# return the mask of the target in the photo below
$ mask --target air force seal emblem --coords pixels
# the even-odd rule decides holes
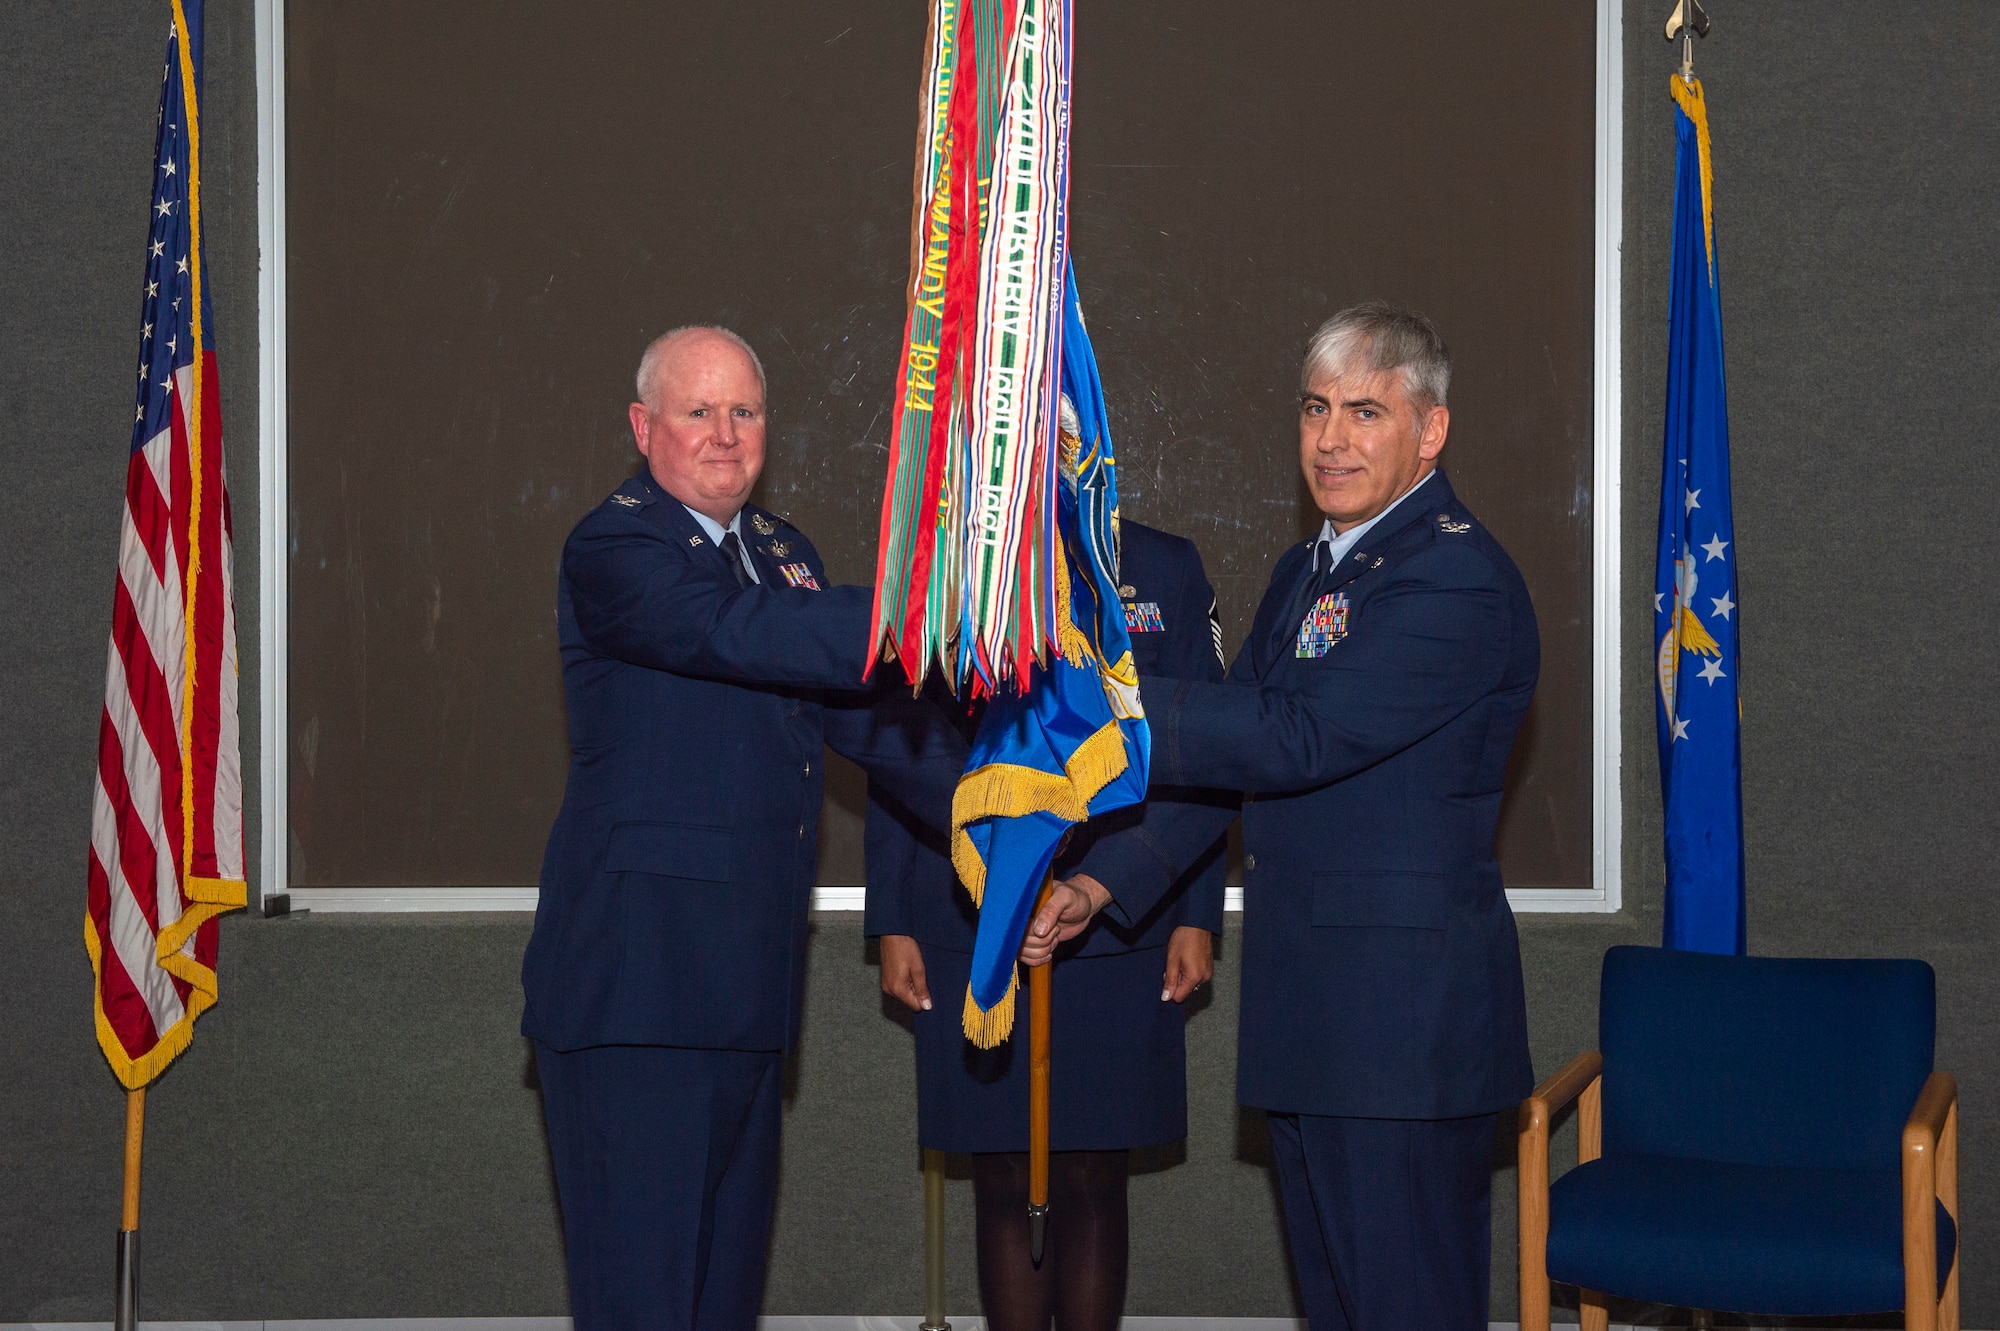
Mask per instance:
[[[1675,574],[1675,602],[1665,613],[1666,628],[1656,651],[1656,669],[1660,698],[1674,739],[1685,738],[1687,722],[1676,712],[1684,652],[1703,662],[1699,677],[1711,682],[1722,677],[1722,646],[1694,612],[1693,604],[1699,584],[1696,556],[1688,549],[1673,566]],[[1724,597],[1710,598],[1719,614],[1734,608],[1725,583]]]

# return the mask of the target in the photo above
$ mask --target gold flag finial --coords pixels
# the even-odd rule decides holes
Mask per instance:
[[[1693,80],[1693,37],[1707,37],[1710,27],[1709,15],[1699,0],[1678,0],[1665,25],[1665,37],[1669,42],[1679,37],[1682,43],[1682,62],[1680,72],[1683,79]]]

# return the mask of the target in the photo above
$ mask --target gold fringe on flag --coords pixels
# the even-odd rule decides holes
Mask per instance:
[[[1703,87],[1698,79],[1686,79],[1677,73],[1670,77],[1670,95],[1695,126],[1698,146],[1702,195],[1702,209],[1707,256],[1711,285],[1714,279],[1712,200],[1712,183],[1713,179],[1710,135]]]
[[[1017,964],[1005,994],[991,1009],[980,1009],[968,986],[963,1012],[962,1023],[964,1034],[977,1047],[983,1049],[995,1048],[1009,1037],[1015,1019],[1016,997],[1020,987],[1019,969]]]
[[[1122,732],[1114,719],[1092,734],[1073,751],[1061,775],[1017,764],[994,763],[980,767],[962,777],[953,798],[952,860],[976,907],[983,903],[986,867],[968,832],[969,824],[982,819],[1019,817],[1044,811],[1073,824],[1088,820],[1088,804],[1098,791],[1125,771],[1128,760]]]

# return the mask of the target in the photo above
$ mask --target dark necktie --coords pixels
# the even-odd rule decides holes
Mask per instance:
[[[727,560],[739,587],[747,588],[753,585],[755,581],[746,567],[743,547],[736,532],[732,531],[725,531],[720,544],[720,549]]]

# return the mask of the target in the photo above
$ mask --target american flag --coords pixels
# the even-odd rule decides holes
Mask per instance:
[[[128,1088],[145,1086],[189,1043],[195,1019],[216,1000],[217,915],[246,903],[230,518],[221,446],[216,367],[202,254],[199,179],[200,0],[173,0],[155,155],[135,416],[128,465],[89,851],[86,943],[96,976],[96,1028],[100,1047]]]

